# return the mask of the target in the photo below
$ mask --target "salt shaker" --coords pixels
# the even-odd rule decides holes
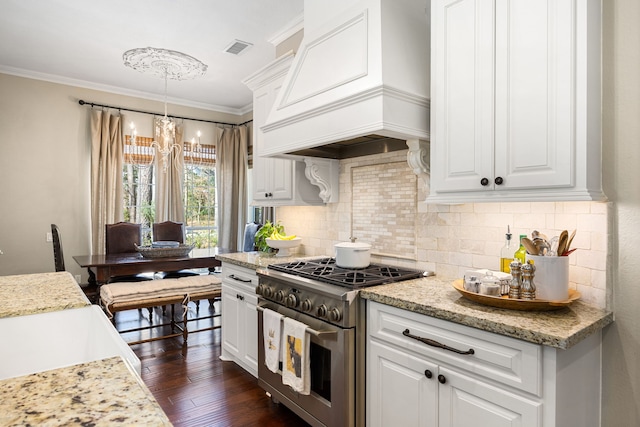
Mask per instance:
[[[522,276],[521,295],[521,299],[532,300],[536,299],[536,288],[534,283],[535,267],[533,264],[527,263],[522,266]]]
[[[508,293],[509,298],[517,299],[520,298],[520,292],[522,280],[522,274],[521,267],[522,265],[519,260],[514,260],[510,265],[510,269],[512,277],[511,283],[509,289],[509,295]]]

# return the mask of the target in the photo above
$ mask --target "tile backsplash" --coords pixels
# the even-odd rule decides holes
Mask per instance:
[[[307,255],[334,255],[333,245],[355,235],[360,241],[372,244],[372,261],[414,267],[433,271],[441,277],[461,278],[467,269],[484,268],[498,270],[500,250],[504,244],[506,229],[509,224],[515,244],[520,233],[529,235],[535,229],[551,237],[559,234],[561,230],[577,231],[572,247],[578,248],[570,257],[570,287],[579,290],[585,302],[605,308],[607,299],[606,271],[607,261],[607,204],[594,202],[478,203],[452,205],[428,204],[424,202],[427,191],[423,181],[412,173],[406,161],[406,151],[388,153],[342,160],[340,164],[340,201],[323,207],[278,207],[276,216],[286,227],[286,232],[300,235],[304,241],[297,253]]]

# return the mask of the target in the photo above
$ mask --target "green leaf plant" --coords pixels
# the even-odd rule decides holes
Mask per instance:
[[[275,224],[274,224],[267,220],[265,224],[256,232],[255,239],[256,246],[259,251],[266,252],[272,252],[275,250],[267,245],[266,240],[273,232],[273,231],[277,231],[281,234],[285,234],[284,227],[279,221]]]

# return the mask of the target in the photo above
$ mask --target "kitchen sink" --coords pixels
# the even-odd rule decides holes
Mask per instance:
[[[98,306],[93,306],[0,319],[0,328],[3,340],[0,350],[0,379],[11,378],[116,356],[121,356],[140,377],[141,371],[141,362],[122,338]]]

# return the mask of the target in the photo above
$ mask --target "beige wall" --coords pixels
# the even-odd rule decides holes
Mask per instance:
[[[610,259],[608,271],[610,283],[613,293],[613,307],[616,322],[604,333],[603,408],[603,426],[640,426],[640,300],[640,263],[638,259],[640,244],[640,28],[640,2],[636,0],[603,0],[604,21],[603,48],[603,164],[605,192],[615,202],[610,219]]]
[[[66,267],[73,275],[82,274],[82,280],[86,282],[87,276],[72,259],[73,255],[88,254],[90,249],[89,223],[90,189],[90,172],[89,106],[79,106],[78,99],[96,103],[126,107],[146,111],[163,112],[163,103],[64,85],[0,74],[0,252],[0,275],[19,274],[54,271],[52,244],[46,241],[46,233],[50,231],[50,223],[56,223],[61,230]],[[169,104],[169,113],[180,116],[234,123],[242,122],[251,118],[250,114],[239,116]],[[141,135],[150,137],[152,116],[122,112],[129,120],[133,119]],[[213,134],[213,124],[186,121],[184,125],[187,139],[199,129],[203,132],[203,142]]]

